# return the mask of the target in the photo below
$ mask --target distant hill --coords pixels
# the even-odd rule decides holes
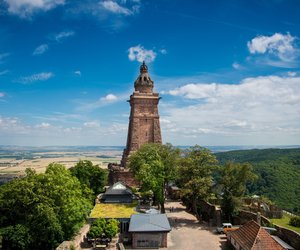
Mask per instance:
[[[220,163],[224,163],[227,161],[232,161],[241,163],[248,162],[254,166],[254,171],[259,177],[256,183],[248,186],[248,192],[251,194],[264,195],[276,203],[276,204],[285,209],[294,212],[299,212],[300,208],[300,148],[294,148],[292,149],[264,149],[240,150],[225,152],[220,152],[215,154]]]

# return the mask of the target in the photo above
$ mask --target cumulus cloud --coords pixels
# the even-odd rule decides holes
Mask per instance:
[[[48,11],[60,5],[64,5],[65,1],[66,0],[4,0],[8,7],[8,12],[12,14],[17,15],[22,18],[29,18],[34,14],[40,11]]]
[[[42,44],[36,48],[33,53],[33,55],[40,55],[46,52],[49,48],[48,44]]]
[[[275,56],[279,58],[280,60],[288,62],[295,60],[295,58],[299,56],[299,51],[297,48],[295,43],[296,37],[291,36],[289,33],[285,35],[280,33],[276,33],[271,36],[258,36],[254,38],[250,41],[247,44],[249,51],[252,54],[267,54]]]
[[[138,45],[137,46],[131,47],[128,50],[129,54],[128,55],[129,60],[133,61],[137,60],[135,61],[141,62],[145,61],[147,63],[153,62],[155,60],[157,53],[152,50],[148,50],[143,47],[144,46]]]
[[[299,126],[300,122],[300,77],[290,77],[267,76],[263,77],[247,78],[237,84],[201,83],[191,83],[168,91],[167,93],[175,97],[180,97],[186,100],[185,102],[176,101],[181,105],[164,108],[162,106],[162,117],[170,121],[166,124],[162,122],[162,128],[169,127],[177,128],[176,137],[180,140],[184,141],[194,137],[197,144],[196,138],[202,138],[206,144],[214,145],[221,144],[222,139],[226,145],[227,143],[238,144],[244,143],[249,144],[253,143],[260,144],[292,144],[300,140],[300,130]],[[167,134],[171,138],[176,136],[172,132],[167,130]]]
[[[107,96],[101,98],[100,100],[102,101],[106,101],[110,102],[115,101],[117,100],[117,96],[116,96],[113,94],[110,94],[106,95]]]
[[[34,74],[29,76],[21,77],[15,81],[23,84],[27,84],[39,81],[45,81],[53,77],[55,75],[51,72],[40,72],[42,73]]]
[[[57,40],[55,41],[60,42],[65,39],[76,34],[75,33],[74,31],[63,31],[54,35],[54,40]]]

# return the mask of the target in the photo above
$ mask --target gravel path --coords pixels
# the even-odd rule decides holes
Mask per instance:
[[[205,223],[200,223],[196,220],[195,216],[185,211],[185,207],[179,202],[167,202],[165,206],[166,208],[167,215],[170,220],[172,231],[168,235],[168,249],[173,250],[191,250],[195,249],[200,250],[219,250],[225,247],[226,241],[226,237],[218,235],[214,233],[215,227],[208,227]]]

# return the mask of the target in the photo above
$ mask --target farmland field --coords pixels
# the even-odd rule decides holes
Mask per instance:
[[[68,168],[73,167],[79,160],[90,160],[93,164],[98,165],[102,168],[107,168],[108,163],[119,163],[121,158],[122,151],[122,147],[22,147],[0,146],[0,183],[6,182],[7,180],[24,175],[26,168],[33,168],[38,173],[44,172],[47,166],[51,163],[57,163],[62,164]]]

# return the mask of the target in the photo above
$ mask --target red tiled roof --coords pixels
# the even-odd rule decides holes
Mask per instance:
[[[268,232],[263,228],[259,226],[259,224],[252,220],[243,225],[242,227],[237,230],[229,232],[228,231],[228,236],[234,239],[237,243],[239,245],[244,249],[247,250],[284,250],[284,248],[272,238]]]

